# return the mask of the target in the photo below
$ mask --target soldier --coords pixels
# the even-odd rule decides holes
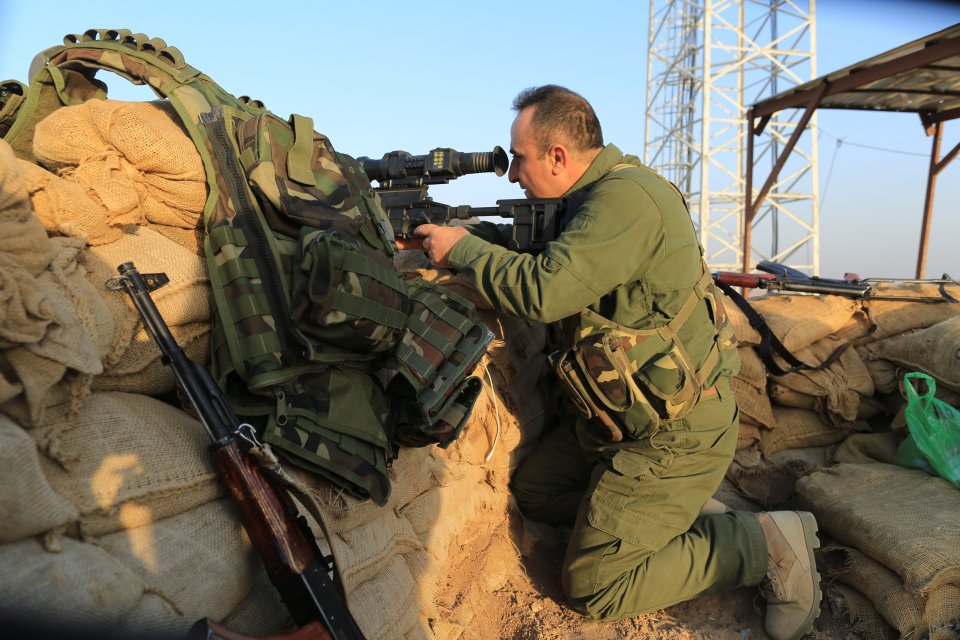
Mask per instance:
[[[562,234],[538,255],[517,254],[499,245],[509,237],[508,227],[487,222],[466,228],[424,225],[415,230],[434,265],[456,268],[496,310],[558,326],[559,349],[550,357],[581,415],[562,421],[546,434],[513,476],[511,486],[524,514],[536,520],[573,527],[562,570],[562,586],[572,608],[593,619],[610,620],[638,615],[703,595],[759,584],[767,599],[766,631],[773,640],[797,639],[811,630],[819,612],[820,588],[813,555],[817,526],[811,513],[790,511],[758,513],[706,510],[736,451],[739,412],[729,381],[739,368],[734,339],[706,266],[684,199],[672,184],[611,144],[604,145],[599,121],[587,100],[563,87],[548,85],[522,91],[514,101],[509,179],[520,184],[528,198],[566,197],[571,214]]]

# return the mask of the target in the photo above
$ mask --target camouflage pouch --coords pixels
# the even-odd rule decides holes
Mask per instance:
[[[585,416],[597,422],[598,411],[593,410],[594,417],[583,411],[582,406],[592,404],[611,415],[615,423],[634,438],[649,437],[658,430],[662,421],[682,418],[695,406],[701,391],[697,373],[683,347],[669,329],[631,330],[611,322],[587,309],[581,315],[582,337],[566,352],[552,357],[557,373],[569,390],[578,391],[577,386],[583,389],[574,403]],[[575,383],[571,384],[571,373],[576,373]]]
[[[378,374],[390,396],[398,401],[399,411],[394,439],[397,443],[405,446],[448,445],[458,437],[482,388],[480,379],[471,375],[494,335],[480,322],[473,303],[447,290],[419,278],[410,287],[411,312],[401,340],[392,356]]]
[[[556,372],[567,394],[577,411],[584,417],[600,427],[607,439],[613,442],[622,441],[624,428],[620,417],[616,412],[612,415],[604,408],[604,404],[591,389],[593,385],[588,383],[582,368],[576,361],[574,350],[553,352],[547,359]]]
[[[321,343],[325,352],[347,351],[366,354],[371,358],[377,357],[396,346],[406,325],[411,306],[407,296],[406,284],[397,272],[378,263],[362,252],[356,239],[336,230],[326,231],[303,227],[299,239],[299,267],[293,271],[291,316],[299,330],[314,341]]]
[[[389,441],[390,401],[375,378],[367,371],[329,367],[320,371],[308,370],[272,389],[276,407],[266,415],[262,433],[264,441],[287,454],[286,459],[345,488],[353,495],[361,499],[369,498],[382,506],[387,501],[391,489],[387,468],[388,456],[392,458],[392,448]],[[237,413],[244,413],[241,406]]]
[[[313,119],[293,114],[287,122],[268,112],[238,123],[236,134],[240,162],[246,173],[248,182],[271,229],[290,237],[297,237],[302,226],[324,230],[339,229],[349,236],[363,240],[366,249],[384,265],[388,264],[382,257],[393,255],[396,251],[390,224],[381,207],[375,204],[377,197],[358,162],[349,156],[336,152],[327,137],[313,129]]]

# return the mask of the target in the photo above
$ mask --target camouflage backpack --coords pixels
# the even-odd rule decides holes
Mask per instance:
[[[12,80],[0,84],[0,132],[21,158],[31,158],[34,125],[56,108],[107,97],[106,85],[95,77],[99,70],[111,71],[136,84],[144,84],[172,104],[201,155],[207,175],[208,196],[204,210],[205,251],[214,303],[211,370],[239,415],[254,423],[264,440],[283,452],[291,462],[312,470],[361,497],[384,503],[390,491],[387,467],[399,446],[447,445],[458,436],[479,393],[481,380],[470,375],[492,338],[470,302],[422,280],[408,282],[393,267],[394,244],[389,223],[360,163],[336,150],[306,116],[281,119],[250,98],[232,96],[206,76],[185,63],[180,52],[161,40],[123,30],[89,30],[39,54],[31,66],[29,86]]]

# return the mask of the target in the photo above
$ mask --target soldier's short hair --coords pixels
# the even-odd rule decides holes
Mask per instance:
[[[590,103],[580,95],[562,86],[549,84],[543,86],[527,88],[519,93],[513,101],[513,109],[519,113],[528,107],[536,107],[531,122],[539,151],[544,154],[554,142],[561,142],[567,146],[575,153],[582,153],[604,147],[601,125]]]

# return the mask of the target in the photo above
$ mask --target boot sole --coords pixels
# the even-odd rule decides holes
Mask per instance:
[[[820,576],[817,569],[813,550],[821,546],[817,536],[818,526],[812,513],[801,511],[796,513],[800,517],[808,554],[814,589],[814,605],[804,622],[798,629],[798,632],[789,640],[798,640],[812,631],[814,621],[820,616],[820,604],[822,596],[820,586]]]

